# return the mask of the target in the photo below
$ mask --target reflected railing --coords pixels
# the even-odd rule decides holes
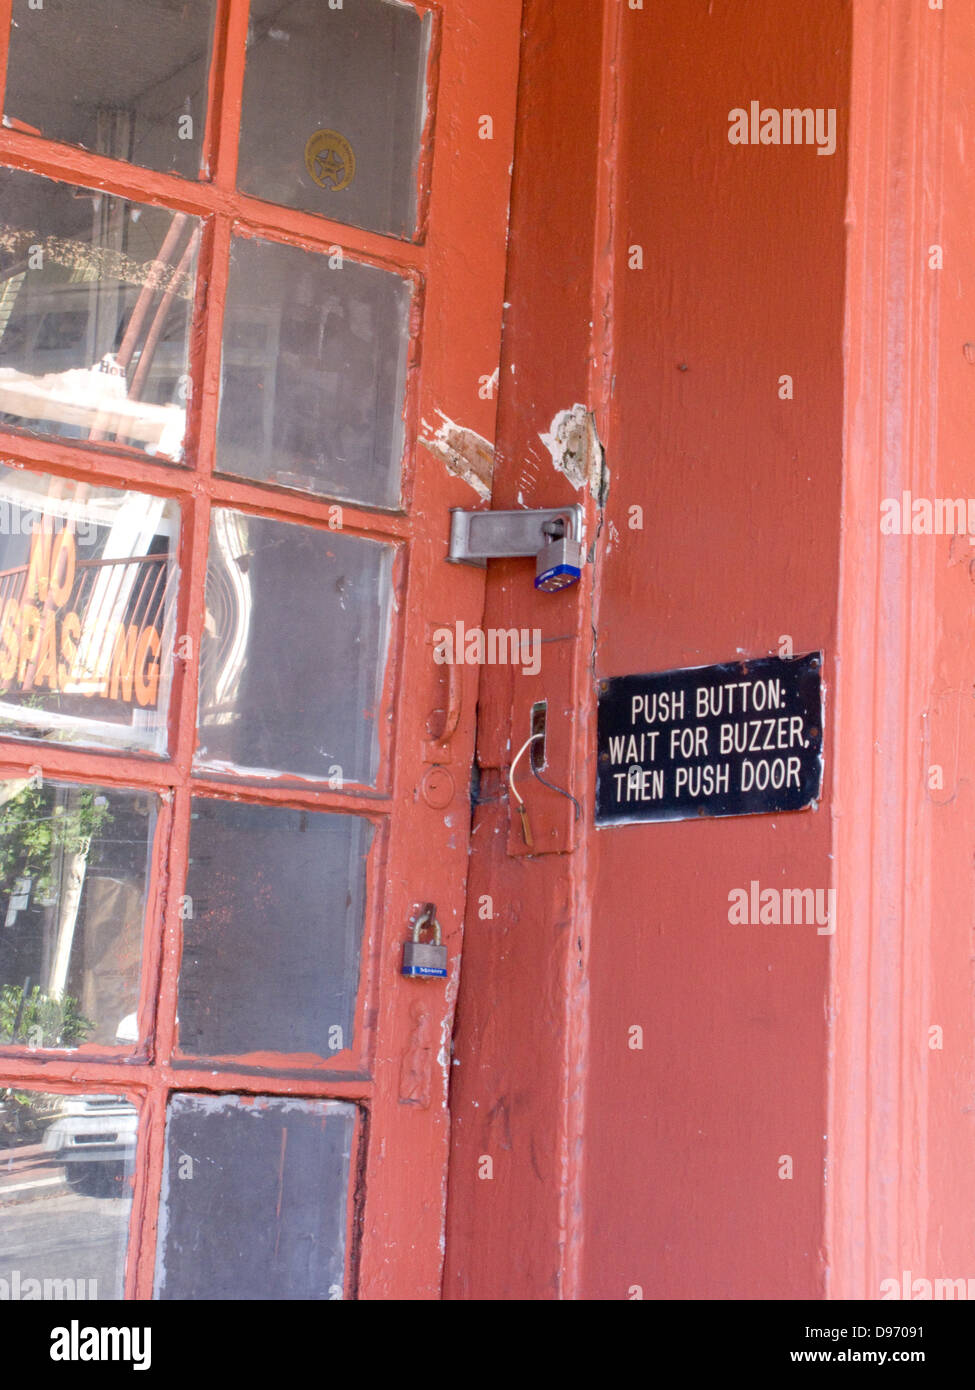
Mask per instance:
[[[9,357],[12,365],[0,364],[0,415],[16,427],[132,444],[152,454],[181,461],[190,388],[184,334],[176,363],[163,364],[157,360],[173,321],[172,313],[193,299],[200,228],[186,213],[171,214],[156,257],[147,261],[136,260],[115,246],[105,227],[97,223],[89,240],[0,223],[0,357]],[[178,400],[152,401],[154,374],[168,378],[175,368]],[[35,189],[25,181],[12,185],[7,194],[22,213]],[[36,265],[33,281],[24,272]]]

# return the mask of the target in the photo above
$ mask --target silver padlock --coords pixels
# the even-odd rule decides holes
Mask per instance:
[[[441,928],[432,907],[428,907],[421,915],[414,926],[411,940],[404,944],[402,968],[402,975],[412,978],[447,978],[447,947],[441,943]],[[419,937],[426,926],[432,927],[433,942],[422,942]]]
[[[547,542],[537,554],[535,587],[543,592],[554,592],[573,584],[580,580],[583,563],[583,548],[580,542],[563,535]]]

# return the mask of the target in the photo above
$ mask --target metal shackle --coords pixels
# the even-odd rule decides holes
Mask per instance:
[[[413,928],[412,939],[414,943],[419,944],[420,933],[426,925],[432,923],[434,935],[433,944],[439,947],[442,943],[441,927],[435,915],[435,910],[431,907],[427,907],[421,915]]]

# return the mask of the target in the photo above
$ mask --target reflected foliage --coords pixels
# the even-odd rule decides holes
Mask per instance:
[[[0,811],[0,893],[9,894],[15,891],[18,880],[29,877],[36,897],[45,898],[52,892],[55,859],[61,854],[88,854],[92,838],[112,819],[105,798],[88,789],[77,790],[68,804],[52,803],[51,793],[42,787],[30,785],[7,802]]]
[[[77,1000],[68,994],[56,999],[42,993],[39,986],[35,985],[25,998],[23,986],[3,985],[0,989],[0,1044],[24,1044],[34,1047],[70,1047],[80,1045],[95,1027],[94,1022],[79,1013]]]

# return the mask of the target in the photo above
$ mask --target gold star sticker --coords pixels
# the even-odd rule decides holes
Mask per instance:
[[[329,150],[316,158],[316,162],[321,178],[330,180],[333,184],[339,182],[344,169],[344,163],[333,150]]]

